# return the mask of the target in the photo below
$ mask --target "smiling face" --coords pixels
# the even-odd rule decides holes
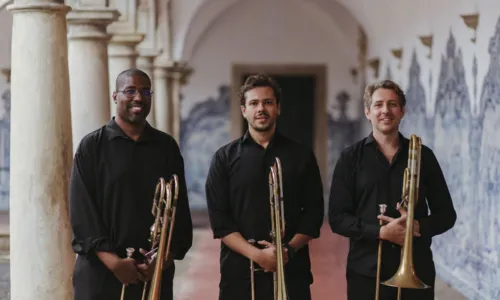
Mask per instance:
[[[249,127],[258,132],[266,132],[274,129],[275,127],[277,118],[280,112],[280,108],[275,96],[272,88],[267,86],[256,87],[245,92],[244,96],[245,98],[245,104],[241,106],[241,110],[244,117],[247,120]]]
[[[117,117],[126,122],[132,124],[139,124],[145,122],[146,118],[150,112],[151,106],[151,83],[148,77],[137,75],[131,75],[120,78],[119,86],[117,86],[117,90],[113,94],[113,98],[116,105],[116,113]]]
[[[373,131],[377,131],[385,135],[386,135],[399,131],[399,125],[405,113],[405,108],[401,105],[400,100],[396,92],[391,89],[383,88],[378,88],[373,92],[369,106],[365,108],[365,114],[368,120],[372,123]]]

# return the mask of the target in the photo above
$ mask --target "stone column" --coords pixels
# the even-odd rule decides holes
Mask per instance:
[[[155,116],[156,128],[161,131],[168,133],[172,132],[171,131],[169,120],[170,120],[169,115],[170,110],[168,102],[168,94],[167,79],[168,71],[166,67],[162,66],[154,66],[154,84],[153,82],[154,89],[153,102],[153,106],[155,106]]]
[[[107,32],[107,26],[118,18],[120,14],[117,10],[106,8],[106,0],[101,0],[98,8],[95,3],[90,5],[80,4],[67,14],[67,19],[69,27],[68,44],[71,102],[71,108],[73,135],[73,150],[75,151],[84,136],[107,123],[110,117],[108,57],[108,43],[111,37]]]
[[[7,9],[13,13],[11,66],[12,71],[11,82],[12,111],[10,222],[10,257],[11,299],[22,300],[68,300],[73,299],[72,286],[72,274],[75,257],[71,248],[72,233],[69,218],[69,181],[72,162],[72,141],[68,61],[67,32],[66,15],[70,8],[57,0],[16,0],[13,5],[9,5]]]
[[[158,54],[152,53],[141,53],[139,57],[137,59],[137,68],[138,68],[145,72],[150,77],[153,91],[156,93],[155,83],[154,76],[154,60],[157,55]],[[155,103],[152,103],[151,108],[151,110],[147,118],[147,121],[152,125],[150,126],[156,127],[155,112]]]
[[[136,60],[138,56],[138,52],[136,51],[136,47],[144,38],[144,34],[132,33],[115,33],[111,39],[108,46],[109,66],[110,109],[110,115],[114,116],[116,112],[116,106],[112,98],[112,94],[116,89],[116,78],[118,74],[127,69],[136,68]]]
[[[181,114],[180,109],[181,101],[180,99],[181,87],[186,84],[189,76],[192,72],[192,69],[188,66],[186,62],[176,61],[172,61],[167,68],[168,76],[167,84],[168,94],[168,102],[170,106],[169,122],[170,124],[171,134],[176,140],[180,145],[180,136]]]

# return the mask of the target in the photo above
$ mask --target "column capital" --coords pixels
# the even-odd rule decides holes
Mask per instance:
[[[111,39],[111,35],[107,33],[106,27],[119,18],[120,14],[117,10],[103,7],[102,8],[92,7],[79,7],[74,9],[67,14],[67,20],[69,27],[68,39],[98,39],[109,40]]]
[[[139,56],[145,58],[152,60],[153,60],[162,53],[162,50],[146,49],[139,49],[138,52],[139,52]]]
[[[62,3],[59,1],[53,0],[50,2],[39,2],[33,3],[29,1],[15,1],[14,3],[7,6],[5,9],[13,13],[34,11],[39,12],[44,11],[48,13],[53,12],[58,12],[66,14],[67,12],[71,10],[71,7]]]
[[[145,35],[138,33],[114,33],[110,41],[109,42],[108,55],[112,57],[137,57],[138,55],[136,50],[136,46],[144,39]]]
[[[164,66],[158,65],[154,65],[154,77],[159,79],[162,78],[164,79],[167,78],[168,72],[167,68]]]
[[[183,85],[187,84],[189,76],[193,73],[193,69],[190,67],[186,61],[169,61],[163,66],[165,67],[167,72],[167,76],[174,79],[179,80],[181,85]]]
[[[1,71],[2,74],[6,77],[7,81],[7,83],[10,83],[11,71],[11,69],[9,68],[2,68]]]
[[[110,42],[112,44],[130,46],[136,46],[141,42],[142,42],[145,36],[145,34],[139,33],[113,33],[113,36]]]

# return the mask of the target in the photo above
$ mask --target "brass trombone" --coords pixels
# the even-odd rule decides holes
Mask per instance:
[[[174,227],[179,188],[178,178],[175,174],[167,181],[161,177],[158,180],[155,189],[152,208],[152,213],[156,220],[150,229],[150,236],[148,240],[151,244],[151,249],[146,255],[146,262],[150,263],[156,258],[156,262],[153,272],[153,276],[150,283],[149,292],[148,291],[148,282],[144,282],[143,292],[141,300],[159,300],[160,298],[163,266],[169,256],[170,252],[173,231]],[[124,289],[122,289],[122,300],[124,296]],[[131,247],[127,249],[133,250]]]
[[[407,212],[405,237],[401,252],[401,261],[398,269],[392,278],[381,283],[385,285],[399,288],[397,299],[401,300],[401,288],[420,289],[426,289],[431,287],[421,281],[417,276],[414,269],[413,260],[413,236],[414,214],[415,207],[418,202],[418,196],[420,177],[421,155],[422,142],[420,137],[412,134],[410,138],[408,161],[408,166],[404,172],[402,200],[401,205]],[[380,273],[381,255],[382,251],[380,240],[379,245],[377,272],[376,300],[379,300],[379,289]]]
[[[283,241],[285,230],[285,223],[284,212],[283,195],[282,172],[281,161],[276,156],[274,164],[270,167],[269,178],[269,185],[271,221],[272,228],[270,233],[272,240],[272,244],[276,247],[277,265],[276,270],[273,274],[274,296],[274,300],[288,300],[287,288],[286,287],[284,267],[284,259],[282,250],[283,246]],[[253,261],[250,259],[251,285],[252,300],[255,300],[255,289],[254,272],[261,269],[255,269]],[[250,243],[255,243],[255,240],[249,240]]]

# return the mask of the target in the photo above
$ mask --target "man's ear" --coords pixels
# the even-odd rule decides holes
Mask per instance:
[[[115,105],[117,102],[117,93],[118,92],[114,91],[112,97],[114,101]]]
[[[241,111],[243,117],[246,118],[246,109],[245,105],[241,105],[240,107]]]
[[[369,113],[370,111],[368,110],[370,109],[365,106],[364,109],[365,116],[369,121]]]

